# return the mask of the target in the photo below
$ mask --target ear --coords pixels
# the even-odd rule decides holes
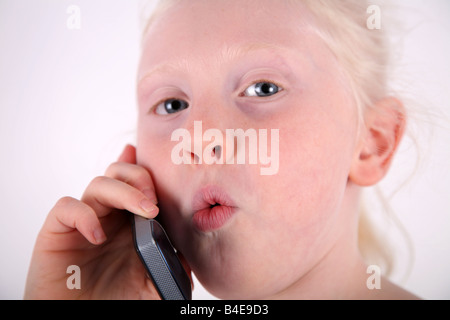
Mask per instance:
[[[398,100],[392,97],[388,97],[381,100],[366,111],[364,119],[365,125],[362,129],[360,142],[355,154],[349,176],[349,180],[360,186],[371,186],[376,184],[386,175],[391,164],[395,153],[403,136],[406,126],[406,114],[403,104]]]

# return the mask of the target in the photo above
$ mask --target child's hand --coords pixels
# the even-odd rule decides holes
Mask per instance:
[[[157,202],[152,179],[148,171],[136,164],[135,147],[127,146],[120,157],[118,162],[111,165],[107,170],[105,176],[94,179],[84,192],[81,201],[68,197],[60,199],[50,212],[37,238],[29,271],[25,293],[25,299],[160,299],[135,251],[132,236],[130,218],[123,209],[148,218],[154,218],[158,213]],[[67,268],[73,264],[79,267],[80,289],[70,289],[66,282],[72,273],[67,273]]]

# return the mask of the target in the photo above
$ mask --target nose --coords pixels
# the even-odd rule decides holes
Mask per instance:
[[[221,98],[221,93],[215,92],[216,88],[210,88],[207,94],[199,94],[196,101],[195,105],[192,105],[183,121],[183,127],[189,134],[190,138],[188,142],[183,144],[183,149],[182,151],[184,162],[195,166],[200,165],[211,165],[228,163],[226,157],[234,158],[234,152],[233,147],[228,148],[228,142],[226,138],[227,125],[235,122],[230,113],[230,109]]]
[[[194,165],[198,165],[203,163],[206,164],[211,165],[215,163],[218,164],[223,164],[222,153],[222,146],[218,145],[213,146],[215,147],[209,148],[205,148],[203,153],[197,154],[194,150],[186,149],[183,150],[184,156],[186,160],[185,163],[189,163]]]
[[[192,138],[190,142],[183,145],[183,155],[185,159],[185,163],[196,165],[205,164],[209,165],[216,164],[224,164],[223,155],[223,145],[224,137],[223,132],[216,128],[211,128],[203,132],[203,121],[195,121],[193,129],[189,130]]]

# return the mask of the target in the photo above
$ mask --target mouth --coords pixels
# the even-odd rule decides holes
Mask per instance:
[[[235,213],[237,209],[232,200],[222,189],[216,186],[209,186],[199,190],[195,195],[192,202],[192,208],[194,212],[192,219],[193,226],[199,231],[204,233],[218,230],[227,224],[227,223]]]

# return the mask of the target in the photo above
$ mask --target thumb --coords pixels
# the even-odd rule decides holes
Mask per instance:
[[[129,144],[125,146],[125,147],[118,159],[119,162],[124,162],[132,164],[136,164],[136,148],[133,146]]]

